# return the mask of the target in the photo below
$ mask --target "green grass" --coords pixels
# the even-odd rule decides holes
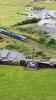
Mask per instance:
[[[13,66],[14,67],[10,66],[4,66],[0,65],[0,100],[56,100],[56,69],[45,69],[34,71],[25,70],[25,69],[21,67],[17,67]]]
[[[31,3],[32,6],[37,7],[50,9],[56,9],[56,0],[55,2],[51,2],[50,0],[50,2],[44,1],[40,1],[38,2],[37,2],[33,3],[35,2]]]
[[[21,13],[22,14],[26,14],[30,12],[29,11],[25,11],[25,10],[24,6],[29,3],[25,2],[27,0],[15,0],[17,1],[13,0],[1,0],[3,1],[0,0],[0,26],[7,27],[9,27],[11,25],[16,23],[16,22],[24,20],[24,18],[22,17],[20,18]],[[17,14],[19,11],[20,14],[19,15]]]
[[[19,67],[13,66],[7,66],[3,65],[5,66],[0,65],[0,100],[56,100],[56,69],[45,69],[34,71],[25,70],[23,67],[17,66]],[[24,2],[27,0],[0,0],[0,27],[10,27],[10,25],[12,25],[20,21],[24,20],[23,16],[22,18],[18,17],[17,13],[19,12],[20,14],[24,14],[29,13],[24,10],[24,6],[28,4],[30,4],[34,6],[40,7],[44,7],[52,9],[56,9],[56,2],[53,3],[49,2],[51,3],[42,2],[36,3],[32,4],[34,3]],[[10,44],[23,45],[29,49],[28,47],[32,46],[27,44],[14,40],[8,37],[4,36],[4,41],[1,43],[0,41],[0,47],[5,46],[8,44]],[[19,32],[21,31],[12,29],[10,30],[18,34],[20,33],[21,34],[28,34],[26,33],[20,32],[22,33]],[[28,51],[32,51],[32,47],[31,49]],[[39,49],[40,48],[35,49],[38,51]]]
[[[52,9],[56,9],[56,2],[40,2],[34,3],[30,2],[31,0],[28,0],[29,1],[28,3],[27,0],[17,0],[16,1],[14,0],[0,0],[0,26],[6,27],[10,27],[8,26],[15,24],[17,22],[24,20],[23,16],[20,18],[19,16],[22,14],[28,14],[29,12],[30,11],[25,11],[24,5],[25,6],[29,4],[33,6],[34,8],[34,6],[38,7],[42,7]],[[19,15],[17,14],[19,11],[20,14]]]

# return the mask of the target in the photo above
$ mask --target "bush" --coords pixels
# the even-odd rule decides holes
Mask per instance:
[[[46,42],[46,38],[42,37],[44,38],[41,38],[37,41],[42,44]]]
[[[43,51],[40,51],[36,53],[39,55],[43,55]]]
[[[51,45],[56,44],[56,40],[52,38],[53,39],[51,39],[48,41],[48,45]]]
[[[28,19],[21,22],[16,23],[18,24],[16,24],[12,26],[24,25],[25,24],[36,23],[40,21],[40,17],[39,19],[35,18],[31,18],[33,19]]]
[[[8,49],[12,49],[10,50],[14,49],[18,49],[18,47],[17,46],[13,44],[14,45],[9,44],[5,47]]]
[[[34,6],[34,10],[41,10],[46,8],[44,8]]]
[[[40,31],[39,29],[38,33],[39,31],[39,35],[45,35],[49,34],[49,33],[45,31]]]

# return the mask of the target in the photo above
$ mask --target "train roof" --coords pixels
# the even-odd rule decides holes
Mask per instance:
[[[26,39],[26,37],[21,35],[17,35],[20,37],[24,39]]]
[[[12,33],[12,34],[14,33],[10,32],[9,32],[3,29],[0,29],[0,32]],[[26,37],[21,35],[13,34],[15,35],[21,38],[26,39]]]

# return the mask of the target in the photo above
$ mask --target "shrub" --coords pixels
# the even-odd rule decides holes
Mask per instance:
[[[28,19],[21,22],[16,23],[18,24],[16,24],[12,26],[24,25],[25,24],[36,23],[40,21],[40,18],[36,19],[38,18],[31,18],[33,19]]]
[[[41,10],[45,8],[43,8],[34,6],[34,10]]]
[[[56,44],[56,40],[52,38],[53,39],[51,39],[48,41],[48,45],[51,45]]]
[[[39,55],[43,55],[43,51],[40,51],[36,53]]]
[[[46,42],[46,38],[42,37],[44,38],[41,38],[37,41],[42,44]]]

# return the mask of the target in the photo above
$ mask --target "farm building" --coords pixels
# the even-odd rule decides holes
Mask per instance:
[[[56,21],[49,19],[43,19],[45,20],[41,20],[38,24],[40,26],[55,26],[56,25]]]
[[[36,17],[35,18],[47,19],[55,17],[54,18],[56,17],[56,10],[53,10],[43,9],[41,10],[33,10],[31,14],[28,14],[28,15],[29,18],[34,17],[32,18]]]
[[[56,18],[56,10],[47,10],[47,11],[49,14],[50,15],[54,18]]]
[[[25,10],[33,10],[33,7],[31,6],[27,6],[26,5]]]

